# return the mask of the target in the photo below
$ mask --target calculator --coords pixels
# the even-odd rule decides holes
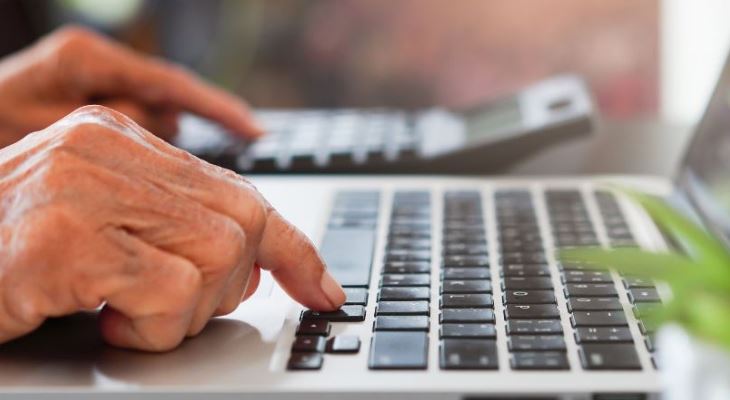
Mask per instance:
[[[456,110],[440,107],[411,111],[387,108],[283,109],[256,109],[255,116],[268,134],[259,140],[248,142],[237,138],[209,120],[187,114],[180,119],[180,131],[175,144],[210,162],[243,173],[381,173],[478,174],[499,172],[545,148],[589,133],[592,127],[593,111],[591,97],[583,80],[575,75],[561,75],[537,82],[512,95],[468,109]]]

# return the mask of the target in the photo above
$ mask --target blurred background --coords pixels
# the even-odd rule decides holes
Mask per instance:
[[[543,1],[521,0],[499,1],[462,0],[458,2],[438,0],[103,0],[0,0],[0,56],[19,50],[60,25],[74,23],[90,26],[139,50],[176,61],[239,94],[258,107],[396,106],[410,109],[435,105],[463,107],[490,100],[547,76],[565,72],[578,73],[588,81],[602,117],[614,121],[660,120],[671,123],[692,124],[700,116],[730,43],[730,2],[723,0],[555,0]]]

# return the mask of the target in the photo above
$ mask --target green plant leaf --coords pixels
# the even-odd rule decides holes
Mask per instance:
[[[621,191],[641,205],[658,225],[670,234],[679,242],[690,257],[698,262],[700,266],[723,270],[729,274],[728,266],[730,266],[730,255],[723,244],[699,225],[682,214],[658,197],[638,192],[633,190],[626,189]]]
[[[716,270],[709,270],[700,267],[698,263],[678,254],[668,253],[654,253],[635,248],[620,248],[607,250],[600,248],[578,248],[559,251],[559,259],[565,263],[588,263],[603,269],[613,269],[632,276],[643,277],[665,281],[672,287],[677,289],[691,287],[704,290],[712,290],[730,293],[730,273],[720,273]]]

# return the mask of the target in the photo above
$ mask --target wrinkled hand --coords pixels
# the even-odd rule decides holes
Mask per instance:
[[[232,172],[210,165],[150,134],[123,115],[100,106],[86,106],[41,131],[34,133],[0,151],[0,249],[0,343],[33,331],[45,318],[103,307],[99,318],[102,335],[111,345],[155,351],[168,350],[178,345],[185,337],[199,334],[211,316],[229,313],[257,288],[261,268],[269,271],[292,297],[312,309],[334,310],[344,302],[345,294],[327,271],[311,242],[277,213],[247,181]]]
[[[29,132],[44,128],[79,107],[89,104],[101,104],[122,112],[158,136],[169,139],[177,132],[178,113],[182,110],[198,114],[221,123],[234,133],[251,138],[261,136],[261,130],[255,123],[247,106],[239,99],[202,82],[176,65],[143,56],[90,31],[75,27],[56,31],[29,48],[0,62],[0,147],[13,143]]]

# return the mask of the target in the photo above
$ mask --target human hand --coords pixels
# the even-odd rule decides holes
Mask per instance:
[[[58,30],[21,52],[0,61],[0,148],[13,143],[29,132],[44,128],[79,107],[89,104],[102,104],[123,113],[159,136],[169,140],[177,131],[177,122],[180,111],[188,111],[219,122],[232,132],[243,137],[254,138],[263,135],[244,101],[206,84],[179,66],[138,54],[95,33],[78,27],[70,27]]]
[[[50,126],[0,151],[0,245],[3,251],[0,261],[0,343],[27,334],[48,318],[103,307],[99,317],[102,336],[111,345],[159,352],[176,347],[185,337],[199,334],[211,316],[229,313],[256,290],[262,268],[270,271],[288,294],[307,307],[320,310],[335,310],[345,301],[345,294],[327,271],[311,242],[271,207],[248,181],[232,172],[204,162],[150,134],[122,114],[99,106],[85,106]]]

